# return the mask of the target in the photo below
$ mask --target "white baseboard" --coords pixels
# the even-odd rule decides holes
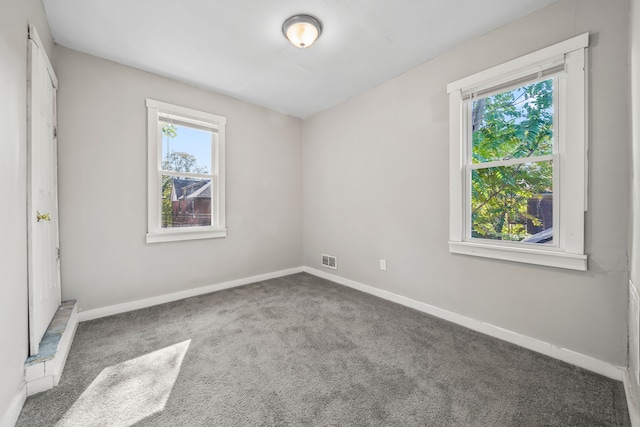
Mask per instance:
[[[623,381],[625,368],[567,349],[559,347],[549,343],[509,330],[418,301],[403,296],[379,289],[310,267],[304,267],[305,272],[372,295],[394,302],[443,319],[482,333],[546,355],[616,380]]]
[[[114,305],[79,312],[79,321],[81,322],[126,312],[149,307],[182,299],[240,286],[252,283],[303,272],[303,267],[297,267],[291,269],[283,270],[220,283],[158,296],[143,299]]]
[[[58,348],[59,354],[56,354],[53,375],[54,386],[58,385],[68,357],[78,325],[78,304],[76,303],[71,315],[68,326],[63,335]]]
[[[627,369],[623,369],[624,371],[623,380],[625,391],[627,405],[630,419],[632,427],[640,427],[640,411],[638,407],[638,400],[634,390],[633,384],[633,380],[631,372]]]
[[[14,397],[11,402],[6,412],[0,421],[0,427],[11,427],[15,426],[25,402],[27,397],[26,386],[23,384]]]

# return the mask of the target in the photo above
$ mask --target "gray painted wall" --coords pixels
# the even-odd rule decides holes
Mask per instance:
[[[59,124],[59,198],[63,298],[77,298],[82,311],[290,268],[302,266],[302,121],[275,112],[65,48],[56,47],[56,69],[60,83],[58,102]],[[145,244],[147,210],[146,131],[146,97],[226,116],[227,217],[228,237],[221,239]]]
[[[632,136],[631,140],[632,166],[632,195],[631,218],[630,251],[630,286],[635,286],[637,292],[640,285],[640,0],[631,0],[630,48],[631,78],[631,122]],[[636,400],[636,408],[640,408],[640,387],[633,374],[638,367],[632,365],[633,358],[629,357],[630,368],[632,383]],[[630,344],[635,340],[637,341],[640,337],[630,337]],[[634,320],[630,318],[629,324]]]
[[[26,139],[27,59],[27,29],[29,24],[35,25],[50,57],[53,51],[53,45],[51,35],[41,2],[37,0],[9,1],[2,0],[0,17],[0,102],[0,180],[3,184],[3,209],[0,209],[0,269],[2,281],[0,285],[0,340],[2,350],[0,354],[0,426],[10,405],[23,383],[23,368],[28,350],[27,272],[26,243],[26,181],[27,177],[26,164],[27,143]]]
[[[627,252],[629,200],[628,31],[628,0],[563,0],[525,18],[469,42],[402,75],[305,120],[303,128],[304,154],[304,261],[307,266],[320,268],[320,253],[338,256],[338,275],[607,361],[619,365],[626,365]],[[587,31],[591,33],[590,70],[590,157],[589,210],[586,216],[586,250],[589,256],[589,272],[579,272],[457,255],[448,252],[448,107],[446,83]],[[379,258],[387,259],[389,271],[379,271]]]
[[[632,281],[636,286],[640,286],[640,0],[631,0],[631,35],[630,40],[631,46],[630,50],[631,54],[631,84],[632,88],[631,95],[632,141],[632,211],[631,221],[632,225],[631,244],[630,276]]]

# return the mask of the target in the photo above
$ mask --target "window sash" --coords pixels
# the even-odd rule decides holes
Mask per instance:
[[[559,240],[561,225],[558,221],[559,217],[559,210],[558,206],[559,196],[559,192],[557,188],[557,181],[558,177],[557,170],[557,164],[553,161],[559,156],[545,156],[551,159],[540,161],[532,161],[517,163],[515,165],[529,163],[539,163],[545,161],[549,161],[553,162],[552,195],[553,236],[552,242],[538,243],[510,240],[491,239],[484,237],[474,237],[473,234],[473,176],[473,172],[477,170],[500,167],[498,166],[475,168],[468,168],[465,181],[466,185],[465,216],[465,233],[463,241],[484,242],[495,244],[507,244],[514,247],[521,245],[532,245],[536,247],[542,246],[559,248],[560,244]],[[514,166],[513,164],[507,166]]]
[[[543,75],[529,76],[525,79],[509,80],[498,87],[485,90],[485,95],[480,97],[473,97],[463,101],[461,105],[464,112],[463,116],[466,121],[463,124],[464,132],[462,136],[466,142],[464,154],[465,156],[464,163],[473,165],[473,148],[472,115],[472,102],[481,99],[487,98],[502,93],[547,80],[553,80],[553,147],[553,155],[558,154],[560,141],[558,131],[559,115],[560,109],[558,105],[561,81],[564,70],[564,62],[561,68],[557,67],[553,68],[553,75]],[[482,165],[494,162],[499,164],[499,160],[488,162],[481,162],[476,164]],[[509,159],[515,161],[520,159],[535,158],[533,157],[524,157]]]
[[[559,205],[561,197],[559,177],[560,160],[559,149],[560,140],[558,131],[559,115],[560,108],[559,97],[561,76],[565,70],[564,60],[559,66],[555,59],[545,73],[541,71],[512,79],[503,80],[498,86],[486,86],[482,91],[474,92],[465,100],[461,99],[462,116],[464,120],[462,137],[464,142],[463,158],[464,170],[464,191],[465,197],[463,211],[463,232],[462,241],[485,242],[489,244],[506,244],[510,246],[529,245],[559,248],[563,245],[560,239],[561,233],[560,210]],[[518,241],[510,241],[477,237],[473,237],[472,210],[472,173],[476,170],[531,163],[536,163],[546,161],[553,161],[552,193],[553,239],[551,243],[534,243]],[[508,159],[477,163],[473,163],[473,137],[471,116],[472,112],[472,101],[509,91],[549,79],[553,79],[553,154]],[[464,94],[460,94],[463,99]]]
[[[162,175],[166,176],[168,174],[159,174],[159,186],[157,191],[160,196],[160,204],[159,215],[160,231],[170,231],[176,229],[193,229],[197,230],[210,229],[218,229],[219,221],[218,215],[217,215],[219,204],[219,194],[218,187],[219,181],[217,176],[212,175],[201,179],[211,180],[211,196],[210,209],[211,225],[198,225],[179,227],[162,227]]]
[[[179,228],[195,229],[216,228],[218,223],[217,212],[217,202],[215,199],[217,192],[214,187],[217,183],[216,174],[213,172],[217,169],[216,165],[217,129],[213,124],[197,121],[201,124],[194,124],[195,120],[191,120],[178,116],[161,112],[158,112],[157,119],[158,123],[157,127],[158,129],[157,136],[158,152],[160,159],[158,165],[158,181],[160,185],[158,190],[160,195],[158,210],[159,215],[160,229],[165,230],[172,229],[175,227],[162,227],[162,210],[163,206],[162,193],[162,176],[181,177],[211,180],[211,202],[209,208],[209,212],[211,219],[211,224],[206,226],[194,225],[183,226]],[[183,126],[211,133],[211,158],[210,158],[212,173],[206,174],[167,170],[162,168],[162,154],[163,134],[161,130],[163,123],[166,123]],[[204,123],[206,126],[200,125]]]
[[[472,174],[473,170],[468,169],[465,180],[465,197],[464,220],[464,234],[461,241],[492,242],[496,244],[508,244],[512,245],[533,244],[528,242],[491,239],[480,237],[473,237],[472,210],[473,212],[472,203]],[[546,246],[561,247],[560,236],[560,231],[562,226],[559,222],[560,215],[559,214],[559,190],[557,182],[557,167],[554,162],[553,171],[552,195],[553,217],[553,243],[545,244]],[[533,243],[534,245],[541,246],[541,243]]]

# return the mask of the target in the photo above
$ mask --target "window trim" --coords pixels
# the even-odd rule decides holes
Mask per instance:
[[[449,250],[453,253],[585,271],[587,270],[587,257],[584,253],[584,213],[587,209],[587,99],[586,58],[589,34],[585,33],[578,36],[458,80],[448,84],[450,123],[450,217]],[[558,83],[557,108],[558,120],[557,153],[554,147],[554,184],[558,182],[559,201],[553,210],[558,212],[557,231],[558,241],[555,245],[538,245],[515,242],[494,241],[487,239],[471,238],[467,219],[470,199],[467,169],[471,165],[466,126],[468,121],[465,103],[474,92],[485,94],[501,90],[519,83],[552,75],[556,76]]]
[[[225,207],[225,135],[226,117],[146,98],[147,115],[147,144],[148,170],[147,207],[148,214],[147,223],[146,243],[166,242],[227,237]],[[162,203],[159,189],[161,185],[162,159],[159,118],[168,116],[178,116],[180,121],[209,129],[212,133],[217,134],[216,142],[212,145],[212,185],[217,184],[217,189],[211,193],[216,195],[216,200],[211,200],[212,218],[212,226],[161,228]]]

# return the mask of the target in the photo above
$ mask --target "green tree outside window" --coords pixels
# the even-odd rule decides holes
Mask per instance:
[[[528,212],[528,204],[531,200],[553,192],[553,162],[549,160],[541,161],[535,157],[553,154],[553,89],[553,80],[549,79],[524,86],[488,97],[472,101],[471,121],[472,141],[472,163],[481,165],[471,171],[471,237],[501,240],[520,241],[529,236],[526,227],[527,221],[540,226],[541,218]],[[483,163],[502,161],[520,159],[516,164],[481,167]]]

